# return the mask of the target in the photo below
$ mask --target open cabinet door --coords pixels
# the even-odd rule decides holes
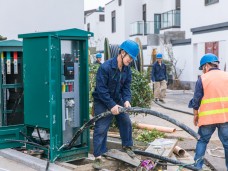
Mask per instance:
[[[15,140],[24,140],[24,138],[23,134],[19,133],[21,132],[25,133],[26,130],[24,125],[14,125],[12,126],[6,126],[0,127],[0,149],[11,148],[20,147],[24,145],[25,144],[18,142],[13,141]]]

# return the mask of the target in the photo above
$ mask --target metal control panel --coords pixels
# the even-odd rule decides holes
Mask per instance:
[[[62,40],[61,43],[61,74],[62,96],[62,118],[63,140],[64,144],[68,144],[74,134],[80,126],[80,112],[79,105],[80,107],[79,92],[79,60],[80,56],[79,41],[66,40]]]

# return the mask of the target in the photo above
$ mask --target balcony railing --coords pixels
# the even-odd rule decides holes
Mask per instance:
[[[161,29],[176,28],[180,28],[180,10],[172,10],[161,14],[161,21],[145,21],[147,22],[142,21],[138,21],[131,23],[131,27],[130,25],[131,30],[130,34],[131,36],[138,35],[158,34],[159,34],[159,30]]]
[[[144,35],[153,34],[154,30],[154,22],[148,21],[147,22],[141,21],[138,21],[131,23],[130,29],[131,27],[131,32],[130,34],[131,36],[136,35]]]
[[[161,16],[161,29],[172,28],[180,28],[180,10],[172,10],[165,13],[162,13]]]

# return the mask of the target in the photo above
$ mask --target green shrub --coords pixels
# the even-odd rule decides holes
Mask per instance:
[[[90,64],[89,67],[89,101],[92,102],[93,102],[92,92],[94,91],[96,84],[96,74],[98,69],[100,65],[98,64]]]
[[[150,131],[146,130],[142,130],[144,131],[140,133],[136,138],[136,140],[147,143],[154,141],[156,138],[164,138],[165,136],[165,134],[161,132],[157,131],[159,130],[154,129]]]
[[[141,73],[138,71],[132,68],[132,81],[131,86],[132,96],[132,100],[131,104],[132,106],[145,107],[150,107],[152,98],[153,98],[153,95],[151,87],[149,85],[150,81],[147,78],[148,74],[147,72],[143,72]]]

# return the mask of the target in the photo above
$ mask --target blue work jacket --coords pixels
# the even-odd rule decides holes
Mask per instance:
[[[96,85],[95,90],[92,95],[93,95],[95,101],[99,101],[105,104],[109,110],[117,104],[122,104],[126,101],[131,101],[131,92],[130,87],[132,76],[130,66],[123,66],[122,71],[119,70],[117,61],[117,57],[113,57],[115,58],[112,58],[100,65],[96,77]]]
[[[161,81],[165,80],[167,81],[166,65],[163,63],[162,62],[160,66],[159,63],[156,61],[152,66],[151,79],[153,82],[157,81]]]
[[[201,101],[204,95],[204,93],[202,81],[201,77],[199,77],[196,83],[195,88],[194,95],[192,99],[190,101],[188,107],[190,108],[194,108],[192,109],[198,110],[200,106]],[[212,68],[208,71],[210,72],[212,70],[220,70],[217,68]]]

